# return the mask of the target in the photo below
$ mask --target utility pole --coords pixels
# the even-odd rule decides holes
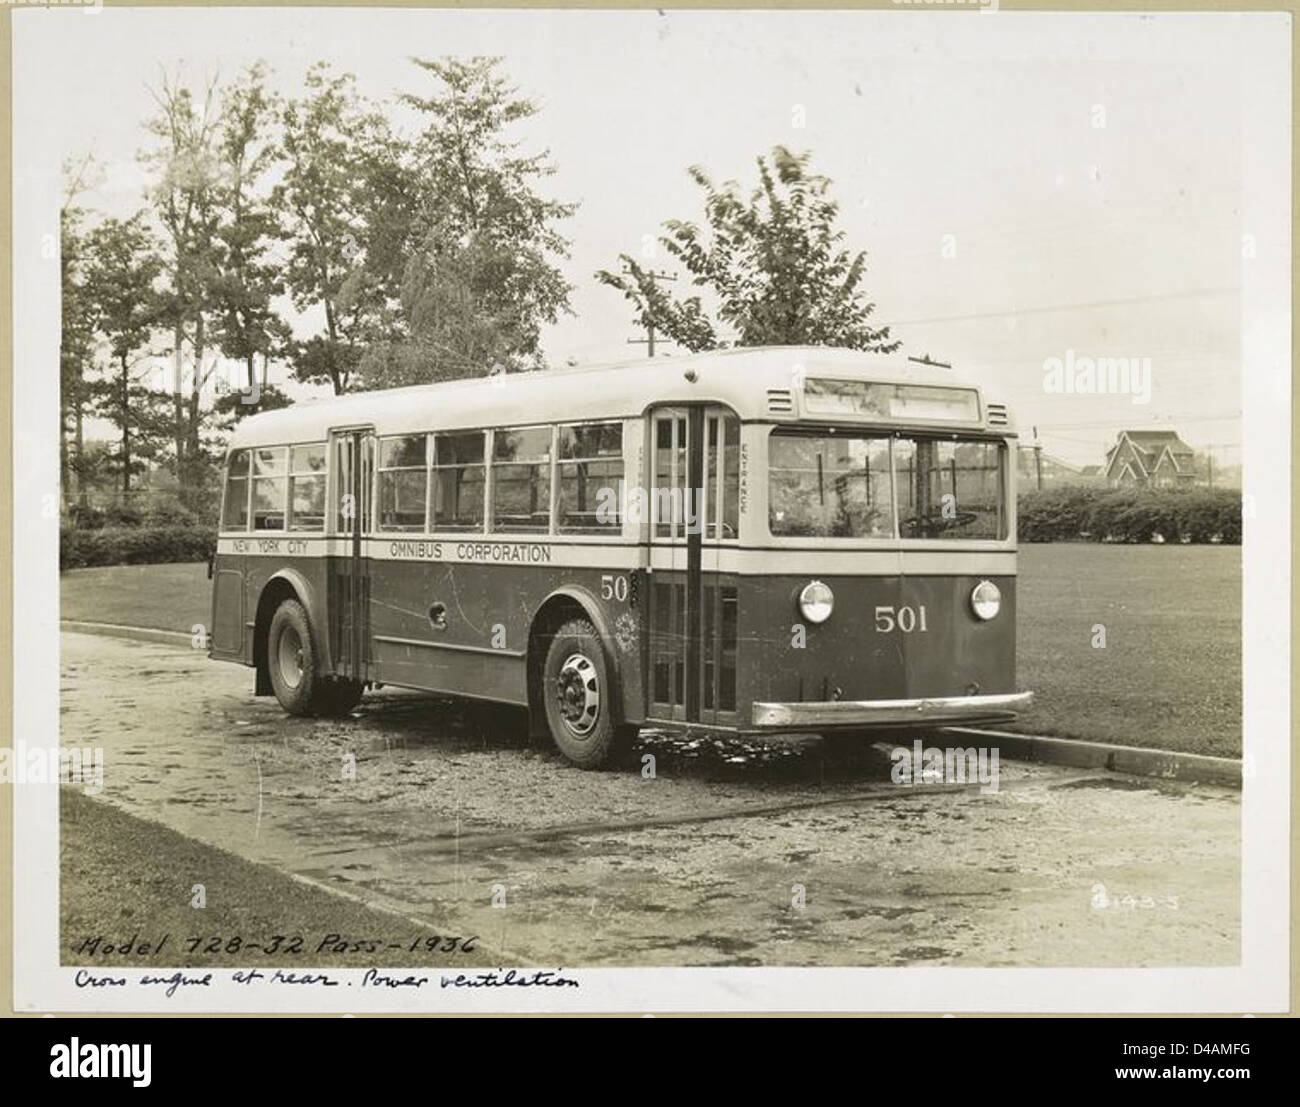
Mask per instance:
[[[647,336],[643,339],[628,339],[627,344],[646,344],[648,349],[648,357],[653,358],[655,354],[655,345],[656,333],[652,317],[647,312]],[[679,279],[674,275],[663,272],[650,271],[648,274],[653,281],[675,281]],[[625,265],[621,271],[626,275],[630,275],[630,271]]]
[[[946,363],[936,360],[932,360],[929,354],[925,353],[921,357],[909,356],[908,361],[932,367],[938,367],[948,369],[952,368],[951,363]]]
[[[1210,444],[1207,448],[1208,478],[1208,487],[1213,490],[1214,482],[1213,463],[1214,459],[1213,455],[1214,445]]]
[[[1035,425],[1033,428],[1036,475],[1037,490],[1041,491],[1043,486],[1042,471],[1042,449],[1038,434],[1037,428]]]

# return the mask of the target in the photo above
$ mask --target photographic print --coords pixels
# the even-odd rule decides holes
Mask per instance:
[[[1277,1011],[1287,1004],[1290,736],[1290,14],[1015,12],[994,3],[849,10],[490,10],[72,6],[14,11],[14,736],[4,764],[16,798],[16,1007],[27,1011]]]

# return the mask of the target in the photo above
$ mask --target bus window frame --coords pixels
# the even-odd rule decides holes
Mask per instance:
[[[289,445],[274,443],[253,446],[249,447],[250,457],[248,532],[256,534],[273,534],[284,535],[288,534],[289,512],[288,496],[289,486]],[[272,482],[278,480],[283,482],[283,490],[280,503],[281,526],[277,528],[256,528],[255,523],[254,508],[256,485],[259,480]],[[283,457],[281,472],[259,476],[256,471],[257,454],[262,451],[278,451]]]
[[[256,447],[243,446],[228,449],[223,467],[221,513],[218,533],[230,533],[245,534],[250,533],[251,521],[251,504],[253,452]],[[230,526],[225,516],[230,480],[242,480],[244,484],[244,527]],[[244,452],[248,458],[246,472],[242,477],[231,478],[230,469],[233,455]]]
[[[329,511],[329,487],[330,453],[328,440],[291,443],[286,447],[288,451],[286,462],[286,519],[285,533],[312,534],[324,534]],[[298,477],[320,478],[324,483],[324,501],[320,525],[316,527],[295,527],[295,514],[293,508],[293,494],[294,480]],[[319,470],[293,470],[294,450],[319,447],[324,457],[324,467]]]
[[[528,423],[526,424],[486,427],[487,438],[485,490],[484,535],[530,537],[554,537],[556,532],[556,467],[557,423]],[[495,500],[496,485],[495,472],[498,465],[538,466],[540,462],[533,460],[516,461],[496,459],[496,434],[526,431],[549,431],[546,461],[548,487],[547,496],[547,523],[544,529],[520,529],[498,528],[495,524],[496,507]]]
[[[559,455],[560,431],[566,428],[572,429],[595,426],[609,426],[617,428],[619,447],[617,458],[620,468],[616,481],[621,481],[625,490],[627,486],[628,466],[628,420],[620,416],[605,418],[563,421],[554,424],[552,494],[552,536],[568,543],[625,543],[624,529],[627,525],[625,502],[618,505],[619,516],[617,524],[604,528],[599,534],[581,530],[565,530],[561,528],[559,514],[560,479],[561,465],[575,466],[584,462],[616,460],[613,455],[561,459]],[[636,433],[644,433],[641,420],[635,420]]]
[[[376,446],[372,500],[374,507],[373,532],[377,535],[430,534],[433,505],[433,456],[435,431],[414,431],[404,433],[375,435]],[[380,493],[383,473],[420,471],[421,466],[382,466],[384,442],[412,438],[424,438],[424,461],[422,467],[425,479],[424,516],[421,526],[416,530],[390,528],[383,526]]]
[[[467,427],[427,432],[429,441],[428,459],[429,486],[426,513],[426,534],[452,537],[470,534],[488,535],[490,509],[491,457],[492,444],[490,427]],[[471,528],[439,527],[435,511],[436,503],[435,474],[440,468],[445,470],[470,468],[477,465],[483,468],[482,502],[482,522],[477,529]],[[482,461],[453,465],[438,466],[436,461],[437,439],[444,437],[461,437],[475,434],[481,436],[483,447]],[[384,437],[404,437],[400,433]]]

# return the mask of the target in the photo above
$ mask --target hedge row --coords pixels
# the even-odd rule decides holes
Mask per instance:
[[[87,505],[73,504],[67,507],[63,518],[67,525],[78,530],[148,527],[202,526],[209,522],[215,523],[216,515],[215,509],[191,510],[174,499],[160,499],[141,506],[116,504],[101,508]]]
[[[1018,503],[1018,536],[1022,542],[1076,541],[1081,540],[1140,543],[1156,541],[1175,542],[1241,544],[1242,499],[1239,491],[1224,489],[1117,489],[1090,487],[1064,487],[1021,494]]]
[[[60,569],[66,569],[115,565],[206,561],[216,548],[216,532],[214,528],[194,525],[158,525],[130,527],[107,527],[91,530],[63,528],[60,537]]]
[[[1087,540],[1137,543],[1150,541],[1239,544],[1241,540],[1241,494],[1230,490],[1127,490],[1086,487],[1065,487],[1021,494],[1018,505],[1018,535],[1022,542],[1039,542]],[[60,569],[114,565],[206,561],[216,547],[216,530],[194,522],[131,526],[105,526],[95,529],[65,527],[61,530]]]

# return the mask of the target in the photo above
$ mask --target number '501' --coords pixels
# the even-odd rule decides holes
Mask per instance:
[[[922,605],[915,608],[908,606],[877,605],[874,610],[875,618],[875,631],[883,633],[890,633],[896,629],[904,633],[910,633],[914,631],[927,632],[926,606]]]

